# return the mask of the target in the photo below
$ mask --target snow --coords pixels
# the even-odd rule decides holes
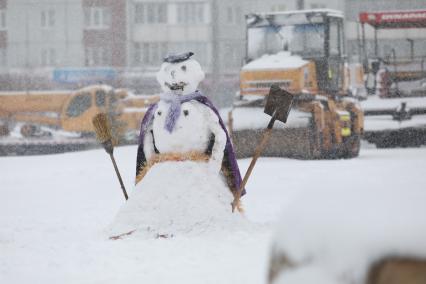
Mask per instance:
[[[307,266],[302,268],[292,270],[287,273],[279,275],[274,282],[276,284],[283,283],[303,283],[310,284],[308,283],[325,284],[341,284],[341,282],[335,280],[325,273],[324,271],[313,266]]]
[[[299,14],[304,15],[308,13],[325,13],[329,15],[330,16],[339,17],[343,18],[344,16],[342,12],[343,11],[336,10],[334,9],[320,8],[318,9],[307,9],[299,10],[287,11],[269,12],[259,13],[262,15],[294,15]]]
[[[42,126],[39,128],[43,131],[49,132],[55,138],[77,138],[81,136],[79,133],[73,132],[65,131],[61,129],[55,129],[51,127],[46,126]],[[11,129],[10,134],[8,137],[0,137],[0,141],[10,141],[17,140],[13,138],[18,138],[20,139],[25,138],[21,133],[21,129],[24,124],[25,123],[17,122],[19,123],[15,123],[14,127]]]
[[[306,161],[277,158],[260,158],[247,185],[248,193],[243,199],[247,219],[251,226],[240,226],[231,233],[226,229],[221,232],[206,232],[202,234],[178,234],[173,238],[161,239],[130,237],[114,241],[109,239],[108,229],[125,203],[124,199],[109,159],[103,150],[44,156],[16,157],[0,157],[0,279],[2,283],[227,283],[265,283],[270,249],[270,238],[283,207],[288,211],[292,208],[300,211],[316,200],[325,200],[319,195],[335,193],[339,199],[345,194],[352,197],[360,193],[353,205],[348,205],[347,210],[355,208],[360,217],[366,217],[358,205],[364,196],[375,198],[381,193],[404,197],[392,209],[399,212],[420,210],[417,205],[426,201],[423,192],[425,182],[426,148],[381,150],[363,148],[359,158],[350,160]],[[116,148],[115,156],[130,196],[136,196],[135,189],[130,186],[134,181],[136,146]],[[329,272],[315,263],[312,267],[304,267],[284,276],[294,280],[322,275],[331,277]],[[307,239],[320,245],[322,237],[299,236],[303,240]],[[247,169],[249,160],[239,160],[242,173]],[[416,236],[414,228],[406,227],[406,231]],[[410,248],[422,243],[402,243]],[[370,228],[376,226],[366,218],[365,223]],[[293,235],[299,230],[293,226],[289,232]],[[339,258],[342,264],[346,263],[346,256]],[[330,197],[324,208],[335,199]],[[389,238],[393,235],[398,236],[395,231],[390,231]],[[336,270],[330,261],[330,271]],[[298,242],[293,250],[298,252]],[[377,240],[371,239],[372,244],[377,244]]]
[[[232,114],[233,123],[232,128],[233,130],[256,129],[265,129],[269,122],[271,118],[270,116],[264,113],[264,109],[259,107],[238,107],[233,109]],[[274,128],[276,128],[307,127],[309,123],[311,117],[309,113],[299,111],[295,109],[292,109],[289,114],[286,124],[277,121],[274,125]]]
[[[233,197],[223,178],[211,170],[206,162],[185,161],[187,162],[166,162],[154,165],[141,182],[139,182],[129,199],[120,210],[112,226],[110,235],[119,235],[132,231],[136,231],[131,234],[143,238],[152,238],[159,235],[170,236],[209,234],[222,231],[232,232],[236,230],[249,229],[249,222],[239,214],[230,214],[230,207]]]
[[[254,60],[242,67],[242,71],[261,70],[274,70],[279,69],[279,70],[300,68],[304,66],[310,62],[304,60],[299,56],[293,55],[289,52],[283,51],[272,55],[264,55],[259,58]]]
[[[134,107],[126,107],[128,108],[124,108],[124,112],[129,113],[141,113],[145,112],[148,108],[146,107],[142,108]]]
[[[223,153],[226,142],[226,136],[218,121],[217,115],[208,107],[196,101],[185,102],[181,104],[181,113],[177,120],[173,131],[169,132],[165,127],[168,118],[165,114],[169,113],[170,103],[161,100],[158,104],[154,117],[152,125],[153,129],[155,144],[160,153],[169,153],[197,151],[203,153],[207,147],[211,133],[215,135],[216,146],[213,150],[215,155],[221,154],[218,160],[222,160]],[[150,136],[146,135],[150,142],[145,145],[145,154],[148,155],[154,152],[153,142]],[[182,113],[186,111],[186,114]],[[220,150],[222,153],[218,153]]]
[[[365,122],[364,129],[367,131],[393,130],[401,129],[411,127],[422,128],[426,128],[426,115],[414,115],[411,119],[407,120],[399,121],[393,119],[391,115],[381,115],[379,116],[365,116]]]
[[[426,115],[414,115],[411,119],[402,121],[393,120],[391,115],[381,115],[377,116],[365,116],[365,122],[364,129],[367,131],[389,130],[393,130],[400,129],[410,127],[426,127]],[[395,110],[401,107],[401,103],[404,102],[406,103],[408,109],[413,108],[426,108],[426,97],[397,98],[381,98],[377,96],[371,96],[366,100],[361,102],[361,106],[363,110],[371,110],[388,109]]]
[[[419,97],[397,98],[381,98],[376,95],[372,96],[369,96],[367,100],[361,101],[361,105],[364,110],[381,109],[395,109],[400,106],[402,102],[406,102],[408,108],[421,107],[426,108],[426,97]]]
[[[410,152],[406,153],[401,151],[394,157],[396,162],[383,167],[388,174],[388,178],[377,175],[378,170],[369,165],[369,175],[362,175],[361,179],[351,178],[349,188],[347,182],[341,182],[340,185],[320,186],[320,190],[316,188],[303,188],[284,210],[275,240],[276,253],[285,253],[292,263],[296,263],[296,268],[276,283],[304,283],[311,278],[310,273],[315,273],[319,283],[362,283],[370,265],[381,258],[391,255],[395,256],[422,257],[426,256],[426,209],[424,205],[426,200],[425,180],[421,170],[413,170],[414,167],[424,167],[423,155],[416,158]],[[401,155],[408,154],[413,167],[406,168],[400,162]],[[299,270],[307,270],[312,272],[304,272],[303,277],[295,276]],[[388,180],[393,180],[393,185],[388,184]],[[359,173],[355,167],[353,172]],[[390,178],[391,174],[398,178]],[[424,153],[422,148],[418,153]],[[384,159],[391,160],[390,156]]]
[[[163,62],[159,70],[156,75],[157,81],[160,85],[164,93],[177,92],[171,90],[170,87],[171,85],[184,83],[183,84],[182,94],[185,95],[195,92],[200,82],[204,80],[205,74],[199,62],[194,59],[190,58],[189,59],[175,63]]]
[[[266,264],[269,230],[239,231],[230,234],[228,230],[202,236],[177,236],[168,240],[160,239],[136,240],[131,238],[123,240],[113,241],[108,239],[109,235],[107,229],[125,203],[108,156],[101,150],[77,153],[45,156],[0,158],[0,194],[0,278],[2,283],[26,283],[30,282],[57,283],[176,283],[260,283],[264,278]],[[115,155],[126,186],[133,184],[135,163],[136,146],[116,148]],[[246,274],[234,269],[238,265],[250,267],[251,273]],[[132,187],[127,187],[131,197],[134,193]],[[231,215],[231,207],[229,203],[228,210]]]

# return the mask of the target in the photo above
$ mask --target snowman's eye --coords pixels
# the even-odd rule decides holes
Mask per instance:
[[[182,65],[184,66],[181,66],[181,70],[185,72],[186,72],[187,68],[186,65]]]

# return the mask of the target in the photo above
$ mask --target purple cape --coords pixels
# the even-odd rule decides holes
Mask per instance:
[[[242,181],[241,176],[231,141],[228,133],[218,111],[207,97],[203,96],[199,96],[193,99],[208,107],[217,115],[220,124],[226,135],[226,142],[222,164],[222,169],[225,168],[231,175],[225,175],[229,187],[234,194],[239,190]],[[157,103],[150,106],[145,114],[141,124],[137,157],[136,170],[136,177],[141,172],[146,165],[146,159],[144,151],[144,141],[145,135],[152,135],[152,133],[146,133],[153,121],[155,111],[157,107]],[[210,142],[209,149],[206,149],[206,153],[211,154],[211,147],[213,146],[214,140]],[[154,148],[156,153],[159,153],[155,146],[155,140],[154,142]],[[244,188],[242,194],[243,196],[246,192]]]

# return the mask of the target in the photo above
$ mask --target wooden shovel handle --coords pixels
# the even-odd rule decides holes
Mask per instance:
[[[239,203],[243,189],[244,189],[247,182],[257,161],[257,160],[265,147],[272,133],[273,123],[274,125],[275,120],[275,116],[273,116],[270,121],[267,128],[263,133],[261,142],[260,143],[256,148],[254,155],[246,173],[238,190],[236,194],[232,203],[232,212],[234,212]]]

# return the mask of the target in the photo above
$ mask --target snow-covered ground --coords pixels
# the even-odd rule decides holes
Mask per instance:
[[[365,125],[364,129],[367,131],[390,130],[394,130],[411,127],[417,127],[422,128],[426,127],[426,115],[414,115],[411,119],[402,121],[393,120],[392,115],[379,115],[377,116],[365,116]],[[406,103],[408,109],[413,108],[426,108],[426,97],[393,98],[381,98],[377,96],[371,96],[366,100],[361,102],[362,109],[366,111],[371,110],[378,110],[382,109],[391,110],[395,110],[402,105],[400,103]]]
[[[394,120],[391,115],[380,115],[376,116],[365,116],[364,127],[365,131],[372,131],[391,130],[395,130],[413,127],[421,129],[426,127],[426,115],[414,115],[411,119],[400,121]]]
[[[426,188],[426,179],[424,173],[426,166],[426,148],[378,150],[370,148],[363,148],[359,158],[349,160],[307,161],[277,158],[260,158],[247,187],[248,193],[243,199],[247,219],[254,225],[249,229],[241,228],[230,232],[226,231],[185,236],[181,235],[168,239],[125,238],[121,240],[109,240],[108,228],[125,202],[107,155],[101,150],[56,155],[21,157],[0,157],[0,283],[265,283],[269,255],[271,234],[283,208],[300,199],[300,194],[336,188],[354,193],[360,188],[389,188],[390,193],[396,190],[417,191]],[[134,179],[136,147],[130,146],[116,149],[115,155],[129,192]],[[243,174],[248,165],[249,160],[239,160]],[[426,205],[425,194],[417,197],[423,199]]]

